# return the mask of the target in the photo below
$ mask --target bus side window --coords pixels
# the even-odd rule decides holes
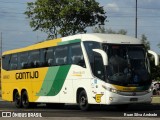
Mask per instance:
[[[100,49],[101,48],[100,43],[96,42],[85,41],[84,44],[86,50],[89,60],[92,71],[94,74],[94,54],[93,49]]]
[[[85,68],[86,67],[85,64],[84,58],[80,44],[79,42],[78,44],[74,44],[70,46],[71,50],[71,58],[70,56],[71,60],[71,64],[79,65],[80,66]]]
[[[105,77],[104,72],[104,67],[102,57],[100,54],[96,53],[94,53],[94,75],[102,80],[104,80]]]
[[[17,54],[13,54],[11,55],[10,66],[10,70],[16,70],[18,67],[17,62],[18,64],[18,61]]]
[[[46,66],[53,66],[54,64],[54,51],[53,50],[55,49],[51,48],[47,48],[46,50],[45,57],[45,62]]]
[[[5,70],[9,70],[10,68],[9,64],[10,58],[11,55],[6,55],[2,57],[2,68]]]
[[[66,46],[58,46],[60,47],[56,47],[54,51],[54,56],[55,60],[54,58],[54,64],[58,66],[60,65],[64,65],[68,64],[68,47]]]
[[[35,51],[30,51],[28,58],[29,59],[28,62],[29,60],[28,64],[29,68],[35,68],[40,67],[41,62],[40,61],[40,50],[33,50]]]
[[[28,66],[28,52],[21,52],[23,53],[19,53],[18,58],[18,62],[19,60],[18,65],[18,69],[26,69]]]

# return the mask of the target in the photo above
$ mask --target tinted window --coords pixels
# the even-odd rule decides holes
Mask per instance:
[[[80,44],[80,43],[72,45],[71,44],[70,50],[71,48],[71,64],[75,64],[80,66],[85,67],[84,57],[82,51]]]
[[[9,67],[10,55],[6,55],[2,57],[2,65],[3,69],[8,70],[9,70],[10,66]]]
[[[105,76],[104,75],[104,67],[102,57],[100,54],[96,53],[94,55],[94,75],[102,80],[104,80]]]
[[[57,65],[63,65],[68,64],[68,47],[66,46],[59,46],[61,47],[56,47],[54,53],[55,61],[54,59],[54,64]]]
[[[19,53],[18,56],[18,62],[19,60],[18,65],[18,69],[24,69],[28,67],[28,52],[21,52],[23,53]]]
[[[18,64],[17,54],[13,54],[11,55],[10,66],[10,70],[16,70],[18,67],[17,62]]]
[[[89,60],[90,64],[93,74],[94,74],[94,54],[93,49],[100,49],[101,47],[100,48],[100,43],[96,42],[92,42],[86,41],[88,42],[84,42],[85,49],[86,49]]]
[[[48,66],[53,66],[54,64],[54,51],[53,50],[55,49],[51,48],[47,48],[46,50],[45,48],[45,65]]]
[[[29,53],[28,59],[29,63],[30,64],[28,64],[30,68],[40,67],[41,62],[40,59],[40,50],[35,50],[30,52]]]

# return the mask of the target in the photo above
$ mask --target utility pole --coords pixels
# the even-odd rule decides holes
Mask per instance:
[[[137,0],[136,1],[136,11],[135,24],[135,38],[137,38]]]
[[[1,43],[1,49],[0,47],[1,53],[1,59],[2,57],[2,31],[1,33],[1,41],[0,45]]]

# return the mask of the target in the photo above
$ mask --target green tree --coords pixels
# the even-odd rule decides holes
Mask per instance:
[[[142,34],[141,37],[141,39],[142,45],[143,43],[148,51],[150,48],[150,42],[148,41],[146,36],[144,35],[146,34]]]
[[[103,26],[98,26],[100,27],[96,27],[91,30],[95,33],[101,33],[114,34],[119,34],[126,35],[127,33],[127,31],[123,29],[118,30],[120,31],[115,31],[110,28],[109,29],[105,29],[105,27]]]
[[[48,34],[48,38],[57,38],[57,35],[65,36],[72,35],[78,33],[86,33],[86,28],[89,27],[97,25],[104,24],[105,21],[107,17],[106,18],[105,12],[102,6],[98,5],[100,4],[94,0],[36,0],[35,2],[31,2],[27,3],[27,9],[25,13],[30,20],[30,26],[36,30],[40,30]]]
[[[96,27],[92,29],[93,33],[106,33],[106,28],[105,30],[104,26],[100,26]]]
[[[152,79],[158,80],[160,75],[160,66],[155,66],[154,62],[154,58],[150,55],[149,56],[150,63],[151,75],[151,79],[154,80]],[[147,50],[151,49],[150,48],[150,43],[144,33],[143,35],[142,33],[141,38],[142,45],[143,43]]]
[[[151,79],[153,80],[154,79],[158,81],[160,81],[160,65],[156,66],[154,65],[154,61],[153,60],[150,62],[151,66]],[[160,56],[159,55],[159,57],[160,57]]]
[[[160,47],[160,42],[158,45],[159,49]]]
[[[160,64],[159,66],[155,66],[154,62],[154,58],[150,55],[149,56],[150,64],[151,68],[150,66],[151,70],[151,79],[154,80],[152,79],[159,80],[160,82]],[[142,34],[141,37],[141,41],[145,46],[148,51],[150,48],[150,42],[148,41],[146,36],[144,35],[146,34]]]

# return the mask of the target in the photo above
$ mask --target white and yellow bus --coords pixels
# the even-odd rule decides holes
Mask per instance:
[[[151,53],[155,59],[155,65],[159,65],[158,55],[152,51],[147,51],[141,41],[137,39],[128,36],[112,34],[81,34],[77,35],[46,41],[22,48],[4,52],[2,58],[2,99],[8,101],[13,101],[18,108],[22,107],[27,108],[37,103],[43,103],[56,105],[60,105],[66,103],[77,103],[81,110],[87,110],[92,104],[111,105],[128,105],[134,103],[147,103],[151,102],[151,97],[152,93],[150,90],[151,81],[150,76],[150,67],[148,57],[148,53]]]

